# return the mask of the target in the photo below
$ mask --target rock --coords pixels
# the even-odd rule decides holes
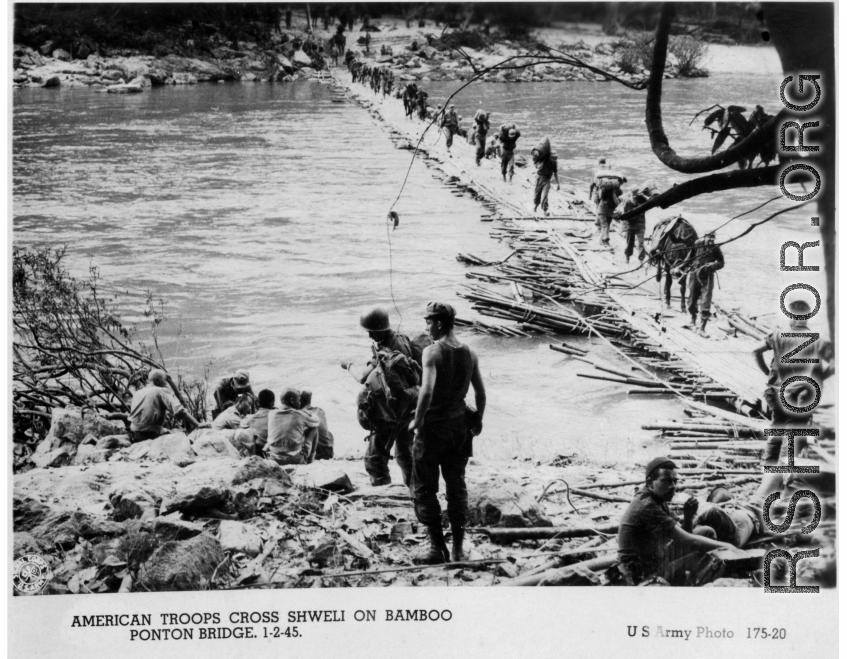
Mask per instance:
[[[219,488],[205,486],[198,489],[192,488],[178,493],[174,496],[162,502],[162,514],[166,515],[176,511],[192,514],[201,513],[211,508],[223,507],[229,498],[229,491]]]
[[[18,84],[26,83],[29,79],[27,75],[22,73],[17,73],[17,72],[13,74],[13,83]]]
[[[29,531],[42,523],[50,512],[50,508],[32,497],[15,494],[13,498],[13,527],[14,531]]]
[[[140,87],[143,89],[153,87],[151,82],[146,76],[140,75],[131,79],[127,84],[130,85],[135,85]]]
[[[282,69],[287,73],[291,73],[294,71],[294,67],[292,63],[288,58],[281,54],[277,52],[276,57],[277,62]]]
[[[124,74],[121,70],[110,69],[102,72],[99,78],[104,81],[117,82],[124,82]]]
[[[492,481],[481,484],[469,490],[469,524],[479,526],[523,527],[552,526],[552,522],[545,516],[543,510],[531,495],[513,481]]]
[[[60,49],[55,49],[52,53],[52,57],[64,61],[71,61],[71,54],[64,50],[59,48]]]
[[[44,43],[39,49],[40,54],[45,56],[49,56],[54,49],[55,42],[51,40]]]
[[[169,75],[166,71],[160,68],[156,67],[150,67],[146,76],[150,80],[151,84],[155,86],[159,85],[163,85],[167,82]]]
[[[53,408],[51,415],[51,427],[46,438],[52,439],[53,444],[53,448],[57,448],[64,442],[69,442],[78,445],[85,437],[84,423],[81,410],[73,406],[69,406],[65,408]]]
[[[251,73],[247,73],[243,75],[242,75],[240,79],[241,81],[248,82],[252,82],[257,80],[257,76],[255,74]]]
[[[199,524],[182,520],[175,516],[164,516],[147,519],[143,524],[141,528],[166,540],[185,540],[196,536],[203,532],[203,526]]]
[[[323,542],[308,554],[308,561],[320,568],[324,568],[328,567],[332,568],[337,567],[343,564],[343,555],[334,538]]]
[[[143,88],[139,85],[135,84],[116,84],[110,86],[106,89],[107,93],[118,94],[122,94],[139,93],[143,92]]]
[[[239,453],[237,449],[233,444],[231,439],[234,434],[234,430],[223,431],[208,429],[201,429],[192,433],[191,437],[192,449],[196,455],[204,457],[220,457],[224,456],[233,457],[239,457]]]
[[[40,553],[41,549],[36,540],[30,533],[24,532],[14,532],[13,537],[13,557],[16,559],[25,554],[30,553]]]
[[[196,457],[192,448],[191,443],[187,435],[182,432],[175,432],[150,440],[150,444],[146,454],[147,459],[158,462],[170,461],[181,467],[187,466],[196,462]]]
[[[114,485],[110,490],[107,496],[113,509],[113,517],[115,521],[121,521],[129,519],[148,519],[156,516],[156,502],[153,496],[138,486],[132,483],[121,482]]]
[[[88,444],[83,444],[78,447],[77,451],[72,460],[72,464],[77,465],[97,463],[107,461],[116,450],[110,449],[97,449],[94,445]]]
[[[294,64],[303,67],[308,67],[312,66],[312,61],[310,57],[301,49],[294,52],[292,59]]]
[[[190,73],[173,73],[171,77],[171,84],[196,84],[198,81],[194,75]]]
[[[262,492],[264,497],[280,496],[288,493],[288,489],[284,484],[277,480],[273,479],[267,479],[264,483]],[[290,478],[288,484],[290,486]]]
[[[292,481],[289,475],[275,461],[261,458],[256,455],[245,460],[243,464],[239,467],[232,479],[232,485],[238,485],[254,479],[261,478],[278,481],[282,486],[292,486]]]
[[[128,436],[124,434],[118,434],[114,435],[109,435],[101,437],[95,444],[95,448],[100,450],[111,449],[123,449],[131,446],[131,442]]]
[[[126,434],[126,427],[121,423],[115,423],[95,414],[87,413],[83,417],[83,432],[84,436],[92,435],[98,439],[102,437],[114,435]]]
[[[59,511],[50,513],[39,525],[31,529],[32,535],[37,539],[51,546],[57,546],[63,548],[69,548],[75,546],[80,538],[91,539],[104,536],[113,537],[124,534],[127,530],[123,525],[103,518],[79,511]]]
[[[226,558],[219,542],[209,534],[203,533],[189,540],[183,541],[170,541],[158,548],[139,571],[139,584],[150,590],[199,590],[207,585],[218,567]]]
[[[224,520],[220,522],[219,531],[219,541],[224,551],[241,552],[249,556],[253,557],[259,554],[262,549],[263,541],[256,531],[250,526],[241,522]]]
[[[76,451],[74,445],[69,443],[55,449],[50,448],[52,442],[49,436],[40,443],[31,457],[32,462],[39,468],[59,467],[71,463],[75,455]]]
[[[343,494],[356,490],[348,476],[342,469],[318,463],[311,464],[298,466],[291,475],[293,484],[303,488],[315,488]]]
[[[495,576],[502,577],[511,579],[518,576],[518,571],[514,564],[509,562],[505,562],[497,565],[495,569]]]

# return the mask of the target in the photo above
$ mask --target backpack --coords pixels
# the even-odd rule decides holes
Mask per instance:
[[[619,202],[619,196],[621,192],[620,183],[617,178],[605,177],[600,179],[597,186],[598,190],[598,198],[600,203],[610,207],[616,207]]]
[[[376,423],[395,423],[405,418],[417,403],[422,370],[420,364],[399,351],[382,349],[377,352],[378,363],[368,377],[357,399],[357,418],[364,429],[373,430]]]

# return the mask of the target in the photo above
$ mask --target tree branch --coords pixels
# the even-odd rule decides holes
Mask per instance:
[[[704,194],[745,187],[755,187],[769,185],[776,185],[781,166],[770,166],[763,168],[740,170],[715,174],[695,179],[676,185],[645,203],[621,215],[619,219],[624,221],[653,208],[658,207],[664,209],[688,199]]]
[[[668,167],[676,171],[691,174],[715,171],[756,156],[767,142],[775,139],[776,126],[787,118],[784,109],[771,119],[760,129],[755,130],[749,136],[722,152],[705,157],[688,158],[679,156],[671,146],[663,127],[662,114],[662,89],[667,56],[670,29],[675,10],[673,3],[663,3],[656,34],[653,59],[649,81],[647,86],[646,121],[652,150],[659,160]]]

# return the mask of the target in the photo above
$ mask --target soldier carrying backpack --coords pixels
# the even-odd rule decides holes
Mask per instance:
[[[357,398],[357,415],[361,426],[370,431],[364,462],[373,485],[385,485],[391,482],[388,462],[394,445],[394,456],[403,473],[404,484],[410,485],[412,464],[411,445],[412,441],[408,426],[414,414],[421,377],[421,360],[422,348],[417,337],[414,343],[407,337],[391,329],[387,310],[383,307],[376,307],[361,316],[360,325],[367,330],[372,342],[372,359],[363,367],[357,368],[350,362],[341,363],[364,386]]]
[[[609,231],[613,213],[619,203],[622,194],[621,185],[627,181],[626,177],[610,169],[605,158],[600,158],[598,162],[599,168],[595,172],[589,190],[589,194],[596,207],[597,226],[599,227],[601,243],[605,248],[610,248]]]

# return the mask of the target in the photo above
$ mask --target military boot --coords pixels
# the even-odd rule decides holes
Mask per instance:
[[[464,526],[456,525],[451,524],[452,534],[452,543],[451,560],[454,562],[460,562],[464,560],[463,543],[465,532]]]
[[[706,326],[708,322],[708,316],[701,316],[700,326],[697,331],[700,336],[706,338],[709,336],[706,331]]]
[[[419,553],[412,559],[414,563],[420,565],[435,565],[445,563],[450,561],[450,554],[445,539],[443,530],[440,524],[433,524],[427,526],[430,542],[430,547],[428,551]]]

